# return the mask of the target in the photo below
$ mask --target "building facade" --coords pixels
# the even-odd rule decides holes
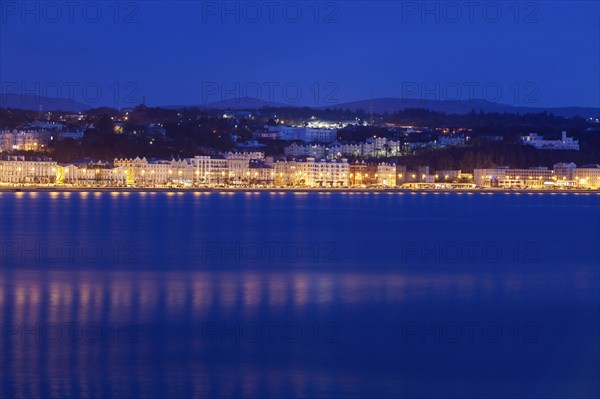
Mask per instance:
[[[49,159],[41,158],[27,158],[24,156],[10,156],[0,159],[0,182],[12,184],[54,184],[57,180],[58,166],[56,162]]]
[[[555,181],[554,171],[544,167],[537,167],[526,169],[511,169],[507,167],[499,167],[501,168],[483,169],[475,169],[473,174],[474,176],[474,183],[481,186],[511,188],[544,188],[546,183]]]
[[[323,159],[318,161],[310,157],[303,161],[283,161],[275,163],[274,178],[275,185],[282,186],[299,186],[315,188],[318,187],[344,187],[348,186],[349,178],[349,166],[346,159],[329,161]]]
[[[521,140],[524,145],[530,145],[539,150],[570,150],[579,151],[579,143],[571,137],[567,137],[567,131],[562,131],[561,135],[561,139],[557,140],[546,140],[541,136],[536,133],[530,133],[529,135],[521,137]]]

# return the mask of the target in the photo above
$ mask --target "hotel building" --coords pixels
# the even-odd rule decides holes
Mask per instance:
[[[385,163],[381,163],[377,165],[376,182],[377,186],[390,187],[394,187],[397,185],[396,170],[396,165],[392,163],[392,164]]]
[[[194,179],[193,172],[188,166],[187,160],[173,160],[169,161],[163,160],[153,160],[149,161],[145,158],[136,157],[135,159],[114,159],[114,166],[122,168],[123,172],[126,176],[126,186],[155,186],[176,184],[175,185],[191,186]]]
[[[196,157],[187,159],[187,161],[191,166],[193,177],[194,186],[200,186],[221,185],[225,184],[229,178],[228,162],[226,159],[212,158],[209,156],[194,156]]]
[[[535,188],[544,188],[544,183],[554,181],[554,171],[544,167],[535,167],[527,169],[511,169],[507,167],[500,167],[492,169],[474,169],[474,182],[476,185],[497,187],[510,188],[528,187]]]
[[[123,167],[112,167],[107,164],[98,163],[96,164],[91,163],[87,165],[75,165],[71,164],[57,167],[58,171],[57,176],[57,184],[71,185],[81,187],[101,187],[105,186],[112,187],[123,187],[127,185],[127,173]]]
[[[275,163],[274,180],[276,185],[281,186],[329,187],[344,187],[348,186],[349,172],[349,166],[347,160],[343,159],[339,161],[327,161],[323,159],[317,162],[312,156],[303,161],[283,161]]]
[[[0,182],[14,184],[48,184],[55,183],[57,179],[58,166],[56,162],[45,158],[27,158],[24,156],[10,156],[0,159]]]
[[[600,188],[600,165],[596,164],[591,165],[584,165],[579,168],[575,168],[573,171],[573,178],[579,187],[596,189]]]

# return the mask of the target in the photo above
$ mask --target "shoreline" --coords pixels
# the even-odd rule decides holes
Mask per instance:
[[[22,186],[16,187],[0,186],[0,193],[7,192],[107,192],[142,193],[148,193],[152,192],[161,193],[234,193],[263,192],[294,193],[431,193],[464,193],[471,194],[475,193],[496,194],[525,194],[529,193],[542,194],[600,194],[600,190],[594,189],[579,189],[557,190],[545,189],[541,190],[537,189],[495,189],[491,188],[471,189],[422,189],[400,188],[308,188],[267,188],[263,187],[251,188],[205,188],[201,187],[187,188],[170,188],[166,187],[156,188],[132,187],[59,187],[37,186]]]

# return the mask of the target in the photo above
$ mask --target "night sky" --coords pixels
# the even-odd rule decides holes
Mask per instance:
[[[299,105],[329,104],[382,97],[426,98],[442,100],[480,98],[520,106],[600,106],[600,6],[598,1],[480,2],[421,2],[402,1],[362,2],[170,2],[154,1],[132,2],[78,2],[70,9],[62,3],[29,2],[26,7],[20,2],[4,1],[2,5],[0,77],[4,88],[16,82],[29,90],[55,95],[58,86],[63,96],[98,105],[120,106],[140,101],[144,95],[149,106],[209,103],[228,97],[249,97],[267,101]]]

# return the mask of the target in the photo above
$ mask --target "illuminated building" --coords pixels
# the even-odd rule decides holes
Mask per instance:
[[[70,164],[63,166],[58,166],[57,183],[59,184],[72,185],[78,187],[124,187],[127,183],[127,174],[125,169],[121,167],[111,167],[110,165],[98,163],[99,164],[77,165]]]
[[[326,149],[324,145],[320,144],[308,144],[292,143],[292,144],[284,148],[284,154],[288,157],[296,158],[305,157],[312,157],[318,159],[325,158],[326,154]]]
[[[210,156],[197,156],[186,160],[191,166],[193,173],[194,179],[193,181],[195,186],[204,186],[225,184],[229,177],[228,163],[226,159],[211,158]]]
[[[591,165],[584,165],[579,168],[575,168],[573,171],[573,177],[579,187],[584,188],[591,188],[596,189],[600,188],[600,165],[596,164]]]
[[[507,167],[502,167],[491,169],[474,169],[474,182],[476,185],[508,188],[545,188],[544,182],[554,182],[554,171],[544,167],[535,167],[527,169],[511,169]]]
[[[534,147],[539,150],[570,150],[579,151],[579,143],[571,137],[566,136],[567,132],[563,131],[561,135],[561,139],[557,140],[544,140],[543,136],[541,136],[535,133],[531,133],[527,136],[522,136],[521,140],[524,145],[530,145]]]
[[[4,183],[19,184],[50,184],[56,181],[58,172],[57,163],[49,159],[41,158],[27,158],[24,156],[9,156],[0,160],[0,182]]]
[[[329,161],[323,160],[317,161],[313,158],[309,157],[304,161],[282,161],[275,164],[274,177],[275,185],[282,186],[326,187],[344,187],[348,186],[349,180],[349,165],[346,159],[335,161]]]
[[[114,159],[114,167],[121,167],[126,177],[126,184],[129,186],[152,186],[175,185],[187,186],[191,185],[194,178],[192,169],[188,167],[189,163],[184,160],[173,160],[169,161],[163,160],[153,160],[149,161],[145,158],[136,157],[135,159]]]
[[[376,178],[376,183],[378,186],[389,187],[395,187],[397,182],[396,175],[396,165],[392,163],[392,164],[385,163],[381,163],[377,165],[377,170],[375,178]]]

